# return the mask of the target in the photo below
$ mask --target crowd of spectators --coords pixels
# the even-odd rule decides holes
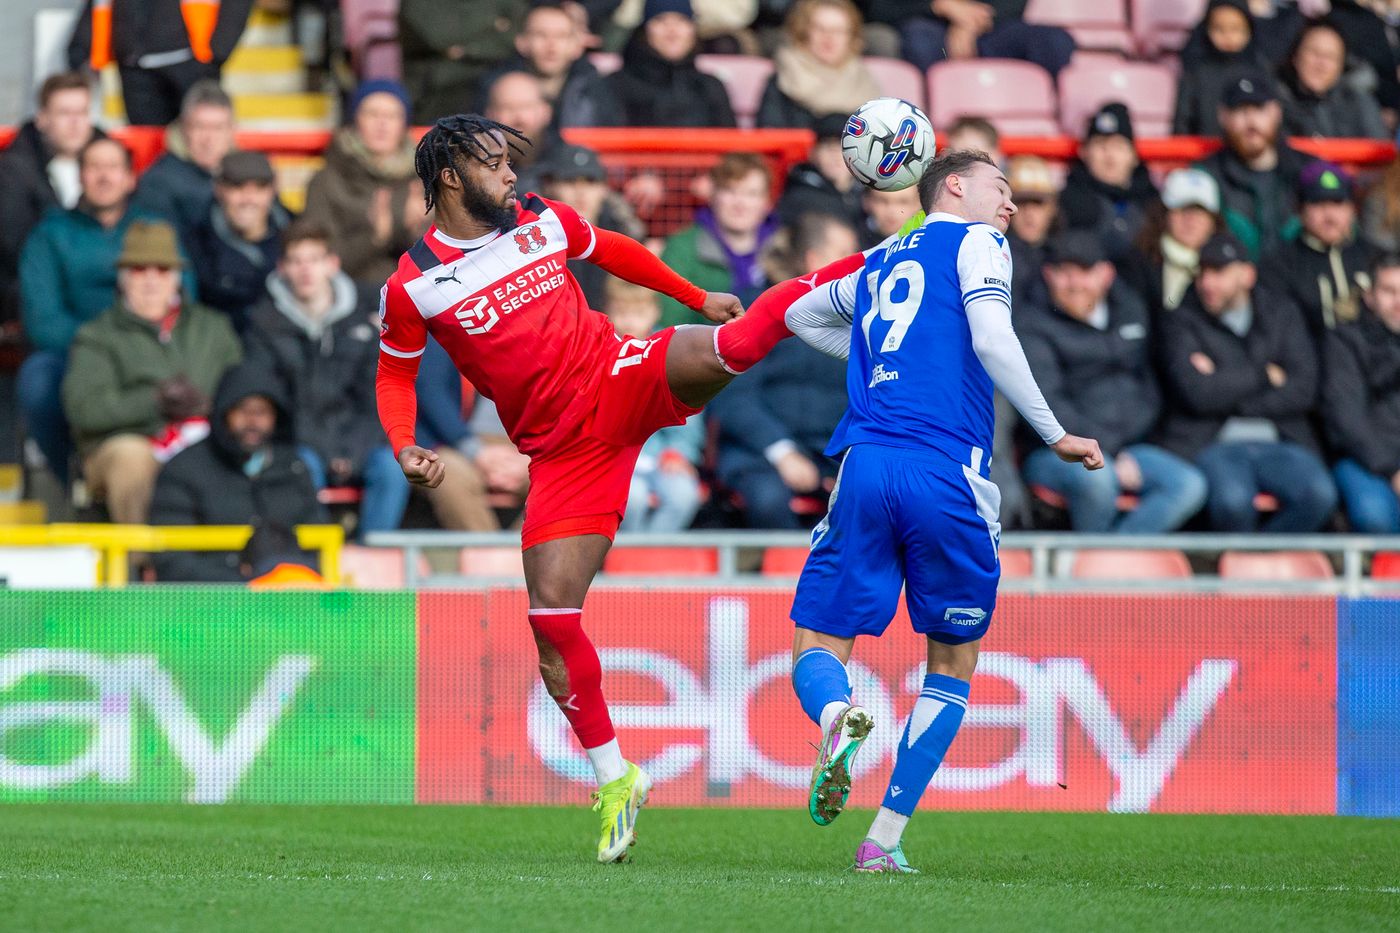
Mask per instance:
[[[762,155],[725,154],[691,188],[703,201],[689,225],[649,244],[693,283],[751,300],[767,286],[894,235],[919,213],[915,191],[877,192],[856,184],[842,162],[839,142],[847,113],[880,91],[862,56],[876,50],[920,65],[977,55],[1022,58],[1057,73],[1075,50],[1065,30],[1024,21],[1025,1],[873,0],[566,2],[402,0],[399,16],[404,80],[370,79],[354,87],[298,219],[284,205],[266,155],[235,149],[235,108],[216,80],[249,5],[225,2],[200,46],[191,27],[185,57],[161,56],[175,39],[119,18],[109,51],[95,48],[85,19],[69,52],[75,66],[118,60],[133,122],[167,123],[164,154],[137,178],[130,151],[94,125],[91,77],[79,69],[50,77],[0,164],[0,320],[28,349],[15,382],[24,432],[40,462],[62,485],[80,484],[115,522],[298,522],[325,517],[325,502],[355,502],[360,532],[398,528],[412,508],[410,492],[378,427],[373,396],[379,285],[428,224],[414,167],[411,125],[474,106],[535,140],[518,158],[519,187],[568,202],[593,223],[647,240],[645,218],[665,191],[655,173],[611,176],[596,152],[564,141],[571,126],[732,127],[737,121],[723,83],[694,64],[699,51],[768,52],[776,64],[755,115],[758,126],[812,129],[809,155],[780,178]],[[1350,0],[1280,3],[1213,0],[1183,51],[1175,131],[1219,137],[1222,147],[1193,166],[1157,171],[1140,160],[1130,107],[1113,101],[1090,116],[1069,165],[1002,153],[998,129],[975,109],[939,131],[940,146],[984,149],[1003,166],[1019,208],[1009,232],[1017,326],[1037,380],[1068,431],[1100,439],[1109,465],[1093,475],[1059,463],[1005,407],[994,460],[1007,526],[1061,522],[1081,531],[1162,532],[1187,527],[1227,530],[1400,532],[1400,161],[1368,180],[1288,146],[1287,136],[1390,138],[1400,104],[1395,54],[1379,16]],[[654,437],[640,458],[625,528],[676,531],[700,520],[798,528],[820,515],[837,466],[821,452],[845,405],[844,365],[789,340],[698,417]],[[449,481],[425,494],[424,519],[455,530],[494,530],[515,520],[529,486],[525,460],[504,436],[494,409],[431,347],[420,371],[420,441],[447,460]],[[680,306],[572,260],[590,305],[609,314],[619,334],[637,336],[696,318]],[[228,579],[241,572],[236,558],[178,557],[157,564],[163,579]],[[618,70],[602,75],[586,54],[602,46],[620,51]]]

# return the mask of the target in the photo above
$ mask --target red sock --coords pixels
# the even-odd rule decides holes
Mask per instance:
[[[601,688],[602,671],[598,653],[581,627],[581,609],[537,609],[529,611],[529,622],[536,633],[558,651],[564,661],[568,680],[567,693],[554,698],[585,749],[595,748],[614,740],[615,733]]]
[[[716,328],[715,351],[724,368],[735,375],[748,370],[769,353],[778,342],[793,335],[785,323],[785,314],[792,304],[815,288],[835,280],[863,266],[865,255],[857,253],[832,263],[805,277],[781,282],[769,288],[752,303],[742,317]]]

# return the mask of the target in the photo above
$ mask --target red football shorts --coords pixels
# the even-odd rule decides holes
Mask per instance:
[[[646,339],[627,338],[597,359],[601,370],[595,403],[574,432],[546,451],[532,457],[529,467],[530,481],[522,531],[523,550],[550,540],[587,534],[614,536],[625,511],[634,469],[643,443],[660,428],[680,424],[701,409],[685,405],[673,395],[666,378],[666,354],[675,329],[670,327]]]

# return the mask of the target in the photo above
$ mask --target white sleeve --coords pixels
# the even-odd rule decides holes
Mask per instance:
[[[996,386],[1036,431],[1047,445],[1057,443],[1066,433],[1054,416],[1035,381],[1011,321],[1011,300],[1012,262],[1005,236],[989,225],[975,225],[969,229],[960,246],[957,265],[963,302],[975,353]]]
[[[785,314],[785,322],[790,330],[807,344],[830,356],[841,359],[848,359],[850,350],[850,332],[855,311],[855,291],[864,272],[862,268],[826,285],[812,290],[789,306]]]
[[[989,225],[979,224],[969,227],[959,247],[957,266],[962,300],[965,308],[972,302],[982,298],[992,298],[1003,302],[1009,310],[1011,303],[1012,260],[1005,236]]]
[[[1012,326],[1010,305],[999,298],[988,295],[974,298],[965,306],[974,351],[995,385],[1037,432],[1047,446],[1056,443],[1066,434],[1050,409],[1033,376],[1019,340]]]

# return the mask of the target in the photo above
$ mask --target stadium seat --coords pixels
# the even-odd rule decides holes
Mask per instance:
[[[318,490],[317,495],[318,502],[323,505],[330,506],[358,506],[364,497],[362,488],[354,486],[327,487]]]
[[[795,577],[799,575],[810,552],[808,547],[770,547],[765,550],[761,566],[761,573],[766,576]]]
[[[935,64],[928,70],[929,116],[935,128],[946,128],[960,116],[973,114],[985,117],[995,125],[1001,134],[1009,136],[1059,136],[1060,130],[1056,115],[1057,106],[1054,88],[1048,73],[1037,65],[1011,59],[978,59],[963,61],[946,61]]]
[[[1130,0],[1132,30],[1141,54],[1150,57],[1155,57],[1165,52],[1177,52],[1184,46],[1193,28],[1203,17],[1208,0]]]
[[[1315,551],[1288,551],[1266,552],[1226,551],[1220,558],[1218,573],[1223,578],[1242,580],[1264,580],[1273,581],[1331,579],[1335,574],[1332,564],[1323,553]]]
[[[999,554],[1001,569],[1001,577],[1006,578],[1030,578],[1033,574],[1033,563],[1031,551],[1022,549],[1002,549]]]
[[[1178,79],[1167,66],[1138,62],[1111,62],[1100,59],[1075,60],[1061,72],[1058,80],[1061,124],[1066,134],[1079,139],[1084,132],[1086,120],[1104,104],[1115,101],[1126,103],[1133,120],[1135,133],[1139,138],[1170,136]]]
[[[1025,21],[1038,24],[1060,26],[1071,33],[1078,48],[1124,52],[1134,51],[1136,44],[1128,26],[1124,0],[1030,0],[1022,16]]]
[[[619,70],[622,63],[621,55],[617,53],[597,51],[588,54],[588,58],[600,75],[607,75]]]
[[[1371,574],[1372,578],[1389,579],[1400,579],[1400,552],[1380,552],[1374,555],[1371,568]]]
[[[874,78],[883,95],[905,99],[921,109],[926,109],[926,91],[924,77],[915,66],[901,59],[869,56],[864,58],[863,62]]]
[[[1068,503],[1064,495],[1050,487],[1038,484],[1031,484],[1028,488],[1031,493],[1037,500],[1054,509],[1066,512]],[[1115,504],[1119,512],[1126,512],[1135,510],[1139,503],[1139,497],[1130,493],[1122,493],[1117,498]]]
[[[359,71],[362,78],[367,80],[372,79],[385,78],[397,81],[402,81],[402,68],[401,47],[398,41],[396,28],[393,22],[376,21],[368,42],[359,60]]]
[[[521,550],[516,547],[478,547],[476,548],[463,548],[459,553],[459,572],[464,576],[501,577],[523,578],[523,558]]]
[[[1077,579],[1122,580],[1180,578],[1190,577],[1192,573],[1188,560],[1183,552],[1176,550],[1101,549],[1081,551],[1075,555],[1071,569],[1071,576]]]
[[[375,46],[392,46],[394,51],[391,55],[378,50],[374,55],[375,64],[381,68],[391,64],[397,65],[398,54],[397,29],[398,0],[340,0],[342,28],[342,40],[360,77],[397,77],[397,74],[372,74],[369,69],[368,55]]]
[[[668,547],[643,548],[637,547],[618,547],[611,550],[605,561],[604,572],[617,575],[640,576],[704,576],[718,574],[718,553],[712,548]]]
[[[699,70],[716,76],[724,83],[739,126],[743,128],[752,128],[761,99],[767,83],[774,70],[773,60],[764,57],[743,55],[701,54],[696,57],[695,64]]]
[[[402,551],[396,548],[383,548],[346,545],[341,552],[341,567],[346,586],[357,589],[380,590],[402,589],[405,585],[404,556]]]

